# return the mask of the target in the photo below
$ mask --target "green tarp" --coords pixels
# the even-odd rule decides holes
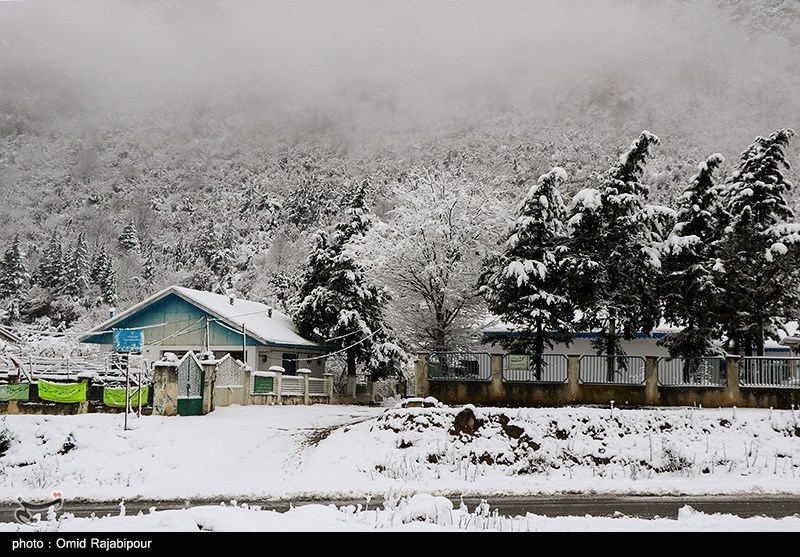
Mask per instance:
[[[103,392],[103,403],[107,406],[125,408],[126,390],[124,387],[104,387]],[[143,405],[147,403],[149,391],[149,386],[143,386],[139,392],[137,387],[130,387],[130,397],[131,405],[135,407],[139,405],[139,396],[141,396],[141,404]]]
[[[25,401],[29,400],[29,391],[30,383],[18,383],[12,384],[0,385],[0,401],[9,401],[13,400],[20,401]]]
[[[75,403],[85,401],[87,397],[87,383],[72,383],[68,384],[52,383],[41,380],[38,383],[38,395],[40,399],[48,401],[63,403]]]

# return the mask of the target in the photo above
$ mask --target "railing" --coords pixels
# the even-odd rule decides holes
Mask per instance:
[[[491,360],[491,355],[487,353],[459,352],[436,352],[428,354],[427,365],[427,376],[429,381],[490,381],[492,373]]]
[[[112,386],[124,385],[128,359],[127,354],[112,354],[94,357],[90,356],[57,358],[37,356],[15,356],[15,360],[20,365],[19,376],[23,379],[35,382],[41,379],[59,382],[77,381],[81,373],[91,373],[95,384]],[[136,384],[141,376],[143,384],[152,383],[152,371],[145,358],[133,357],[130,361],[130,380],[132,384]],[[0,376],[17,375],[16,367],[10,362],[5,359],[0,362]]]
[[[309,395],[316,396],[325,396],[328,394],[326,390],[326,379],[314,378],[308,377],[308,389]]]
[[[739,362],[739,385],[747,387],[771,387],[800,388],[800,358],[746,357],[742,357]]]
[[[727,374],[727,362],[725,358],[719,357],[661,357],[656,360],[657,378],[658,385],[670,387],[693,386],[725,387],[728,383]]]
[[[527,355],[507,354],[503,356],[502,375],[502,381],[507,382],[550,383],[566,383],[568,379],[568,367],[569,361],[567,356],[562,354],[535,354]]]
[[[579,382],[586,384],[644,385],[645,381],[645,372],[646,362],[645,357],[620,355],[609,356],[593,355],[585,355],[580,357],[579,364]]]
[[[283,375],[281,378],[281,395],[303,395],[303,391],[302,378],[300,377],[288,375]]]

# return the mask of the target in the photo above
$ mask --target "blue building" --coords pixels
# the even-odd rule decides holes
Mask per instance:
[[[177,286],[170,286],[100,324],[80,337],[82,342],[100,345],[102,349],[113,351],[114,329],[139,329],[143,331],[144,343],[141,354],[151,360],[161,359],[165,353],[173,353],[180,357],[190,350],[196,353],[213,352],[215,358],[220,358],[227,354],[249,365],[252,369],[265,371],[274,365],[282,366],[288,374],[294,374],[298,368],[309,368],[313,377],[321,377],[325,371],[326,347],[313,342],[298,335],[289,316],[265,304]]]

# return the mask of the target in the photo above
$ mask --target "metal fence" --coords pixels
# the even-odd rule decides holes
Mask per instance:
[[[567,356],[562,354],[507,354],[503,356],[502,375],[502,381],[507,382],[546,383],[566,383],[568,379],[568,369],[569,361]]]
[[[326,379],[314,378],[308,377],[308,387],[309,395],[316,396],[327,396]]]
[[[302,378],[300,377],[289,375],[282,375],[280,387],[281,395],[302,395],[303,393]]]
[[[756,387],[773,387],[800,388],[800,358],[746,357],[742,357],[739,362],[739,386]]]
[[[607,384],[640,385],[645,384],[645,373],[646,361],[644,357],[638,356],[615,355],[613,356],[585,355],[580,357],[579,364],[579,382],[587,384]]]
[[[490,381],[492,374],[491,355],[487,353],[467,352],[437,352],[428,354],[427,367],[427,376],[429,381]]]
[[[728,382],[727,375],[727,362],[725,358],[719,357],[659,357],[656,362],[658,385],[667,387],[694,386],[726,387]]]

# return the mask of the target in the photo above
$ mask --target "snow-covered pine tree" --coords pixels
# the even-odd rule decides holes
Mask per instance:
[[[223,236],[218,232],[216,224],[212,221],[203,229],[195,244],[195,255],[201,264],[205,265],[216,277],[220,278],[226,275],[230,270],[233,259],[231,252],[223,242]]]
[[[124,252],[136,252],[140,251],[140,242],[137,228],[133,220],[130,220],[123,229],[118,239],[118,245]]]
[[[90,265],[88,249],[84,232],[79,232],[74,249],[68,258],[65,269],[65,275],[63,293],[75,299],[79,299],[85,297],[89,289],[90,273]]]
[[[513,327],[518,336],[499,336],[490,340],[515,353],[531,354],[537,379],[541,379],[542,367],[541,355],[546,347],[552,347],[554,342],[569,342],[573,339],[575,313],[571,300],[567,297],[562,268],[564,262],[566,230],[565,223],[566,211],[559,188],[566,178],[566,172],[557,166],[539,178],[537,183],[532,186],[517,212],[516,221],[502,243],[500,253],[491,257],[484,263],[480,277],[481,291],[491,312],[501,317]]]
[[[384,312],[390,298],[386,288],[371,284],[367,281],[363,267],[356,259],[348,244],[355,237],[363,235],[372,223],[371,215],[365,203],[365,183],[354,197],[343,221],[339,222],[330,234],[321,228],[315,233],[313,246],[300,277],[297,295],[291,312],[299,334],[330,347],[336,352],[345,352],[348,376],[355,376],[359,363],[373,379],[402,375],[403,367],[409,358],[386,323]]]
[[[66,266],[61,241],[57,231],[54,231],[47,245],[40,258],[35,274],[35,280],[37,284],[54,292],[60,292],[64,285]]]
[[[111,306],[116,306],[118,299],[116,277],[116,273],[114,267],[114,260],[113,256],[107,256],[105,259],[105,266],[100,274],[98,283],[100,290],[103,302]]]
[[[719,298],[722,292],[718,283],[719,277],[715,269],[719,252],[723,224],[726,219],[718,188],[715,184],[713,174],[724,161],[724,157],[717,152],[698,165],[698,172],[693,176],[689,185],[677,201],[676,222],[670,234],[664,243],[662,263],[664,317],[670,323],[682,326],[682,330],[668,334],[657,343],[666,346],[671,356],[704,356],[716,353],[714,342],[720,338]],[[684,381],[689,381],[691,373],[691,362],[687,360],[687,366],[684,370]]]
[[[580,328],[601,330],[593,344],[598,353],[613,356],[621,353],[621,340],[632,340],[636,333],[649,334],[658,322],[660,312],[656,281],[660,266],[656,247],[661,241],[654,226],[660,216],[671,213],[668,208],[645,205],[650,189],[640,181],[652,147],[660,142],[656,135],[644,131],[603,177],[599,189],[588,188],[580,191],[573,198],[570,212],[567,269],[570,294],[581,315],[579,322]],[[614,358],[608,358],[608,380],[612,381],[616,372]]]
[[[155,255],[155,248],[153,243],[149,243],[143,250],[144,257],[142,275],[145,284],[148,288],[153,285],[157,272],[157,263]]]
[[[721,267],[725,273],[725,295],[722,307],[726,308],[727,336],[733,350],[747,355],[763,355],[765,340],[777,337],[778,328],[782,328],[786,321],[797,319],[800,314],[800,267],[798,259],[800,248],[794,231],[784,234],[794,220],[794,213],[785,196],[792,185],[784,176],[783,169],[790,167],[784,152],[795,133],[790,129],[780,129],[766,138],[758,137],[742,154],[735,170],[725,182],[723,189],[726,210],[729,216],[721,251]]]
[[[30,283],[30,276],[27,270],[22,252],[19,234],[16,234],[11,244],[4,253],[0,275],[0,297],[15,300],[19,298],[26,290]]]
[[[97,245],[93,254],[90,266],[89,277],[93,284],[100,285],[102,276],[108,264],[107,262],[108,256],[105,245]]]

